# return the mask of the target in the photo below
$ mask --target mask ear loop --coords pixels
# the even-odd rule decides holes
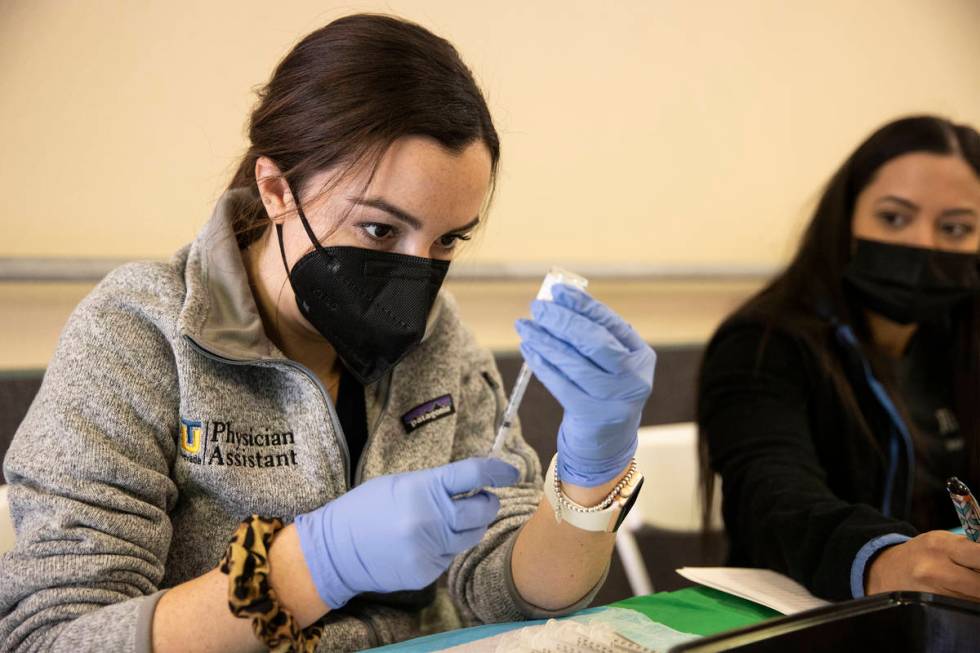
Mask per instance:
[[[298,201],[298,197],[294,192],[288,182],[286,182],[287,186],[294,200],[296,207],[297,213],[306,232],[315,249],[322,255],[328,255],[323,249],[311,227]],[[281,257],[288,276],[291,275],[286,256],[284,246],[282,222],[276,224],[277,233],[280,249]]]
[[[287,273],[287,276],[291,276],[285,253],[282,227],[282,223],[277,223],[276,227],[279,245],[282,260]]]

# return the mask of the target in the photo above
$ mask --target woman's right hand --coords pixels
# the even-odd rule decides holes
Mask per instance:
[[[874,558],[866,577],[866,591],[867,595],[893,591],[923,591],[973,600],[980,600],[980,544],[971,541],[963,536],[944,531],[929,531],[903,543],[886,548]]]
[[[295,521],[304,558],[319,595],[331,609],[339,609],[354,596],[366,592],[387,592],[423,588],[436,580],[449,566],[455,556],[479,543],[499,508],[499,499],[484,490],[468,497],[452,498],[487,486],[502,487],[517,483],[520,474],[514,467],[497,459],[472,458],[435,468],[373,478],[318,509],[298,516]]]

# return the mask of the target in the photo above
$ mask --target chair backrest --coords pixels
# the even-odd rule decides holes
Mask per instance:
[[[0,370],[0,461],[1,463],[16,431],[27,412],[40,386],[43,376],[43,370]],[[0,467],[0,483],[4,482],[2,467]]]
[[[696,532],[702,529],[698,451],[697,425],[693,421],[655,426],[647,426],[639,428],[639,442],[636,457],[644,476],[644,484],[630,517],[634,526],[646,525],[665,530],[687,532]],[[711,522],[712,530],[721,530],[720,505],[720,478],[716,476],[715,485],[715,495]]]
[[[0,485],[0,555],[13,548],[15,539],[15,534],[13,522],[11,516],[7,495],[8,485]]]

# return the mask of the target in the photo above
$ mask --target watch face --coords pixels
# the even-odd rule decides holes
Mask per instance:
[[[633,488],[633,490],[627,498],[620,511],[618,517],[612,530],[612,532],[617,532],[623,521],[632,508],[638,496],[643,484],[643,477],[641,476]]]

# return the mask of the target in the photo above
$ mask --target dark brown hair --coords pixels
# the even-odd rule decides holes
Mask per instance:
[[[842,278],[852,252],[852,219],[857,197],[884,164],[897,157],[914,152],[923,152],[961,157],[980,177],[980,134],[971,127],[954,123],[942,118],[924,115],[903,118],[884,125],[867,138],[848,158],[827,183],[795,256],[786,269],[728,318],[750,317],[801,339],[813,351],[851,416],[872,442],[876,443],[837,357],[832,350],[831,320],[851,325],[861,341],[862,350],[914,434],[915,430],[900,396],[889,383],[890,377],[880,357],[869,344],[869,333],[863,311],[851,304],[844,291]],[[954,315],[955,349],[952,353],[956,410],[969,455],[971,478],[980,478],[980,339],[980,303],[980,298],[965,306]],[[711,513],[715,475],[710,467],[706,434],[700,433],[702,507],[705,526]]]
[[[281,60],[268,83],[259,91],[259,101],[251,116],[248,132],[250,144],[228,188],[248,190],[248,198],[237,211],[232,226],[243,249],[262,235],[270,223],[261,202],[255,178],[256,160],[263,155],[276,163],[291,188],[301,195],[311,175],[335,166],[346,166],[348,170],[367,161],[373,165],[396,139],[406,136],[428,136],[456,153],[479,139],[489,148],[494,178],[499,158],[499,140],[484,98],[454,46],[415,23],[383,15],[358,14],[341,18],[306,36]]]

